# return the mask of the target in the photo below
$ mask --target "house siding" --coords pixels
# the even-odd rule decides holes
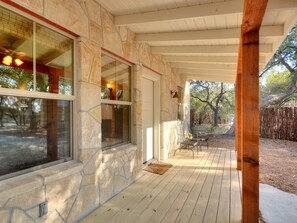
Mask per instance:
[[[74,109],[74,114],[77,118],[76,137],[74,141],[77,145],[73,161],[44,169],[6,180],[0,182],[0,222],[75,222],[85,216],[132,183],[142,175],[142,164],[141,105],[141,81],[143,65],[161,73],[161,112],[160,141],[161,159],[166,159],[171,152],[176,148],[177,144],[175,130],[182,124],[177,119],[177,99],[173,99],[170,94],[170,90],[177,90],[177,86],[185,86],[185,81],[181,79],[169,65],[163,61],[161,55],[150,54],[150,47],[144,43],[136,43],[135,34],[125,27],[115,27],[113,16],[102,7],[94,0],[83,1],[67,0],[36,0],[30,1],[14,0],[15,3],[78,35],[77,44],[76,67],[76,105]],[[100,97],[101,73],[101,55],[103,48],[135,64],[133,68],[133,106],[132,129],[132,144],[102,152],[101,141],[101,101]],[[48,200],[48,214],[40,218],[38,204]]]

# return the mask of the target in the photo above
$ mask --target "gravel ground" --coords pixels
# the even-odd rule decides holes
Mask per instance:
[[[266,139],[260,138],[260,182],[263,183],[268,184],[286,192],[293,193],[297,195],[297,142],[288,141],[282,140],[278,140]],[[210,138],[209,142],[210,146],[217,147],[234,148],[234,137],[226,135],[217,135]]]

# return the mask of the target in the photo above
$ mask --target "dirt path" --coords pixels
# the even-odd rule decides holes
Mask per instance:
[[[286,141],[282,140],[260,139],[260,182],[263,183],[268,184],[284,191],[296,194],[297,196],[297,142]],[[234,148],[234,138],[226,135],[218,135],[210,139],[210,146],[219,147]]]

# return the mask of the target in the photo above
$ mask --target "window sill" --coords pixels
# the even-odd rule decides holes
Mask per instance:
[[[41,187],[51,182],[55,181],[59,179],[73,174],[79,172],[83,169],[83,164],[79,162],[75,161],[71,161],[63,163],[57,165],[46,168],[25,174],[11,178],[0,181],[0,206],[3,201],[9,198],[17,195],[31,190],[35,188]]]

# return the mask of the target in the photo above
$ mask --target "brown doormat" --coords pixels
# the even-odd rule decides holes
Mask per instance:
[[[148,171],[149,172],[157,174],[162,175],[169,169],[172,167],[172,164],[162,162],[158,161],[156,161],[152,163],[145,167],[144,170]]]

